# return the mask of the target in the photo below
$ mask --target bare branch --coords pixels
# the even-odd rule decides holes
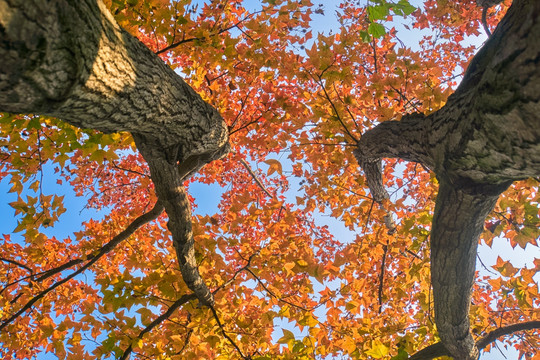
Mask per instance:
[[[336,105],[335,105],[326,89],[326,88],[322,80],[321,75],[320,76],[319,74],[317,83],[321,88],[323,90],[324,96],[326,99],[330,104],[335,114],[336,118],[341,125],[346,134],[357,144],[359,141],[350,131],[346,124],[345,124],[338,111]],[[354,121],[354,116],[353,119]]]
[[[258,283],[262,286],[265,291],[269,293],[272,297],[276,298],[279,301],[289,305],[293,307],[303,311],[310,312],[310,310],[298,305],[291,302],[283,299],[284,298],[279,297],[265,285],[259,277],[249,269],[245,270],[254,277]]]
[[[379,310],[379,314],[383,313],[382,312],[382,307],[383,303],[382,299],[383,295],[384,277],[386,265],[386,257],[388,249],[388,245],[383,245],[383,254],[380,272],[379,275],[379,281],[378,296]]]
[[[30,273],[32,276],[33,274],[33,273],[32,269],[25,265],[21,263],[14,260],[11,260],[6,258],[0,257],[0,261],[3,261],[17,266],[24,269]]]
[[[149,176],[150,175],[146,174],[133,170],[121,167],[117,165],[116,164],[113,160],[111,163],[112,163],[113,167],[119,170],[120,170],[134,174],[144,177],[148,178]]]
[[[486,33],[488,36],[488,37],[492,35],[492,34],[487,23],[487,15],[488,7],[484,7],[482,11],[482,24]]]
[[[241,350],[235,342],[226,332],[223,325],[220,320],[218,315],[214,307],[212,305],[210,308],[217,323],[224,337],[227,339],[240,355],[242,359],[248,360],[252,357],[248,356],[245,356],[242,352]]]
[[[188,295],[184,295],[170,306],[166,311],[141,331],[137,337],[137,339],[142,339],[144,335],[148,333],[157,326],[169,318],[173,313],[176,309],[190,301],[197,299],[196,294],[190,294]],[[247,261],[246,265],[236,271],[230,279],[221,285],[212,292],[212,295],[214,295],[236,279],[236,278],[241,272],[245,270],[251,265],[251,261],[258,252],[256,252],[249,257]],[[127,359],[133,349],[131,344],[124,352],[121,358],[119,358],[123,360]],[[218,322],[220,321],[216,316],[215,309],[211,307],[212,311]],[[179,353],[183,351],[187,345],[187,340],[183,347]],[[188,334],[188,340],[190,335],[191,337],[192,330]],[[227,338],[231,341],[229,337],[224,333]],[[223,332],[224,332],[222,325],[221,327]]]
[[[493,330],[476,342],[479,349],[484,349],[488,345],[493,342],[500,337],[512,334],[516,332],[527,331],[529,330],[540,329],[540,320],[534,320],[536,321],[531,321],[514,324],[509,325]]]

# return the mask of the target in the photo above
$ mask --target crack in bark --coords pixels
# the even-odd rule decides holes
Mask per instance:
[[[533,0],[516,0],[483,48],[474,57],[460,85],[444,107],[428,116],[419,114],[407,115],[400,121],[384,122],[364,134],[355,153],[374,198],[379,203],[388,198],[382,179],[381,159],[387,157],[404,159],[421,163],[434,171],[440,183],[431,233],[431,263],[436,323],[445,353],[459,359],[475,360],[478,356],[478,348],[470,332],[469,316],[470,300],[475,271],[475,261],[478,239],[483,229],[484,219],[493,208],[499,196],[513,181],[540,175],[540,64],[540,2]]]

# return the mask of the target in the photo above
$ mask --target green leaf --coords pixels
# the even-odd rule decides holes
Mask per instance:
[[[28,129],[40,129],[41,127],[41,125],[39,117],[33,117],[29,122],[27,126]]]
[[[391,358],[391,360],[405,360],[409,358],[409,355],[407,351],[406,351],[402,348],[400,348],[397,355]]]
[[[368,28],[368,33],[376,38],[379,38],[386,34],[385,28],[381,24],[375,23],[371,23]]]
[[[360,31],[360,36],[363,42],[367,43],[371,41],[371,37],[367,31]]]
[[[397,5],[396,3],[394,6],[394,9],[399,9],[404,13],[402,14],[406,16],[412,14],[416,9],[416,7],[410,4],[408,0],[400,0]]]
[[[390,5],[389,4],[385,4],[383,5],[369,6],[367,9],[368,16],[370,21],[372,22],[378,20],[385,20],[389,14],[389,9]]]

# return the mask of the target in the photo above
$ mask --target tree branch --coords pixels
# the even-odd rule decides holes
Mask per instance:
[[[431,234],[431,271],[434,301],[435,321],[442,341],[453,356],[459,359],[475,359],[479,356],[469,329],[469,312],[472,288],[474,281],[476,253],[477,255],[478,238],[483,231],[484,219],[494,207],[498,196],[469,195],[463,191],[456,189],[444,181],[440,185],[436,203]]]
[[[488,345],[493,342],[500,337],[512,334],[516,332],[538,329],[540,329],[540,319],[535,321],[531,321],[513,324],[498,328],[490,332],[479,340],[477,342],[477,346],[480,350],[485,348]]]
[[[0,110],[15,113],[29,113],[56,117],[77,127],[93,129],[108,133],[124,131],[141,134],[154,139],[159,146],[167,148],[181,144],[183,158],[223,148],[228,140],[228,130],[224,121],[215,108],[208,104],[167,65],[136,38],[118,26],[102,1],[90,0],[71,1],[61,0],[54,7],[46,0],[2,0],[2,11],[0,15],[0,57],[4,63],[0,70]],[[33,58],[27,54],[37,54]]]
[[[476,343],[477,350],[482,350],[502,336],[510,335],[516,332],[538,329],[540,329],[540,321],[537,320],[514,324],[498,328],[490,332],[481,338]],[[440,341],[421,350],[409,357],[409,360],[430,360],[439,357],[452,355],[451,354]]]
[[[153,321],[138,334],[137,339],[142,339],[145,334],[149,332],[158,325],[170,317],[176,309],[190,301],[194,300],[197,298],[195,294],[182,295],[178,300],[177,300],[162,314]],[[131,343],[119,359],[123,360],[127,359],[131,353],[133,348]]]
[[[274,197],[264,186],[260,180],[249,166],[249,164],[243,159],[239,159],[239,161],[244,167],[256,183],[263,191],[265,194],[271,198],[275,198]]]
[[[386,258],[388,249],[388,245],[383,245],[383,254],[380,272],[379,275],[378,297],[379,309],[379,314],[383,313],[382,312],[382,307],[383,303],[382,296],[383,298],[384,277],[386,265]]]
[[[117,245],[130,236],[138,229],[145,224],[157,218],[163,212],[163,206],[157,201],[153,209],[137,218],[121,232],[110,241],[102,247],[99,250],[94,256],[88,256],[89,261],[83,266],[65,278],[55,283],[32,298],[18,311],[0,324],[0,332],[8,325],[34,305],[38,301],[53,290],[69,281],[79,274],[83,272],[91,266],[107,253],[114,249]]]
[[[254,15],[263,12],[263,9],[255,12],[251,13],[236,23],[228,27],[221,29],[217,32],[211,35],[207,38],[196,37],[185,39],[183,39],[155,52],[156,56],[160,54],[173,49],[183,44],[195,41],[205,41],[209,38],[214,37],[233,29],[238,28],[241,24]]]
[[[381,123],[374,128],[363,134],[354,153],[359,163],[363,167],[368,164],[378,162],[383,158],[397,158],[420,163],[429,168],[433,168],[435,164],[433,155],[428,147],[427,140],[434,141],[430,136],[430,119],[422,114],[415,113],[406,115],[399,121],[388,121]]]
[[[133,134],[137,147],[149,165],[151,178],[154,185],[157,196],[163,204],[169,218],[167,226],[172,236],[173,242],[183,279],[190,290],[194,292],[201,304],[209,306],[214,304],[213,296],[200,275],[195,255],[194,241],[192,227],[192,218],[190,204],[183,183],[188,175],[193,172],[188,169],[198,168],[200,164],[196,163],[189,163],[185,165],[181,162],[177,165],[177,149],[163,149],[156,147],[149,139]]]
[[[220,320],[218,315],[214,307],[212,306],[211,305],[211,310],[216,321],[223,335],[236,350],[239,354],[242,359],[246,360],[250,360],[252,358],[249,356],[245,356],[239,347],[236,343],[226,332],[223,325]]]
[[[322,78],[322,74],[317,76],[318,80],[316,80],[317,83],[321,88],[323,90],[324,96],[331,106],[337,119],[345,133],[346,134],[352,139],[355,144],[358,144],[358,139],[352,134],[347,126],[341,117],[339,112],[338,111],[336,106],[332,100],[328,92],[327,91]],[[354,117],[353,120],[354,122]]]
[[[207,103],[156,55],[137,39],[119,27],[102,2],[94,0],[69,1],[59,0],[54,7],[44,0],[0,0],[0,58],[4,59],[0,72],[0,111],[41,114],[55,116],[75,126],[107,132],[127,131],[132,134],[141,153],[149,165],[158,197],[169,215],[169,224],[184,280],[203,303],[211,304],[213,300],[197,269],[191,227],[191,212],[182,183],[209,162],[223,157],[229,150],[227,126],[217,110]],[[37,54],[31,61],[27,54]]]
[[[166,312],[161,315],[153,321],[139,333],[136,339],[142,339],[144,335],[148,333],[158,325],[169,318],[173,313],[177,309],[182,305],[197,298],[196,294],[192,294],[188,295],[184,295],[169,307]],[[226,286],[236,279],[236,278],[241,272],[245,270],[251,265],[251,261],[258,252],[256,252],[249,257],[246,264],[241,268],[236,271],[230,279],[215,289],[212,293],[214,295],[221,290]],[[128,348],[124,352],[120,359],[124,360],[128,358],[133,349],[131,343]],[[219,323],[214,307],[211,307],[211,310]],[[220,326],[222,331],[229,340],[236,346],[224,331],[222,326]],[[187,340],[181,351],[187,346]],[[191,328],[189,335],[192,331]]]
[[[30,275],[33,275],[33,273],[32,269],[25,265],[21,263],[14,260],[9,259],[1,257],[0,256],[0,261],[3,261],[17,266],[24,269],[30,273]]]

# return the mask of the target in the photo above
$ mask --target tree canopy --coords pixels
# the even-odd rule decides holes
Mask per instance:
[[[320,34],[310,26],[313,19],[333,9],[307,0],[224,1],[157,0],[0,0],[0,141],[0,179],[18,199],[11,203],[18,224],[12,233],[0,236],[0,353],[5,358],[31,358],[48,351],[60,358],[253,359],[430,359],[443,356],[474,360],[498,338],[514,346],[525,359],[540,359],[540,304],[538,277],[540,258],[522,269],[500,257],[487,276],[475,272],[478,242],[491,246],[501,241],[527,250],[538,246],[540,218],[538,189],[540,169],[540,3],[534,0],[494,1],[399,0],[341,1],[336,16],[340,27]],[[71,210],[61,194],[46,192],[51,181],[70,188],[103,216],[85,221],[75,234],[51,234],[51,228],[69,220]],[[196,200],[188,189],[197,182],[222,189],[217,212],[191,214]],[[479,52],[469,38],[487,30],[490,37]],[[321,213],[348,229],[350,236],[321,223]],[[418,41],[404,38],[412,33]]]

